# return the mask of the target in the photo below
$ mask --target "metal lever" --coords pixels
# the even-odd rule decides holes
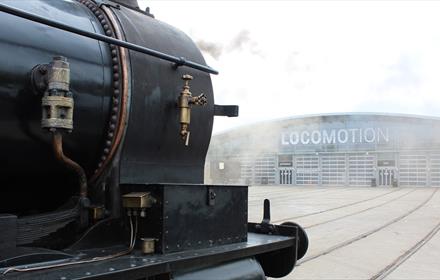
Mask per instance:
[[[193,80],[193,77],[190,75],[183,75],[182,78],[184,81],[184,85],[182,90],[178,99],[178,106],[180,110],[180,135],[185,142],[185,145],[188,146],[189,142],[190,133],[189,128],[191,117],[191,109],[192,105],[203,106],[207,104],[207,97],[203,93],[198,96],[192,96],[192,93],[190,91],[189,81]]]
[[[269,199],[265,199],[264,202],[264,208],[262,224],[270,224],[271,215],[270,212],[270,201]]]

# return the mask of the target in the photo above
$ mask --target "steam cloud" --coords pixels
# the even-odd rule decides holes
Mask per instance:
[[[257,42],[251,39],[250,32],[247,30],[241,30],[228,44],[224,45],[222,43],[206,41],[202,39],[197,41],[196,43],[200,49],[202,51],[210,55],[214,58],[218,60],[223,53],[228,53],[236,51],[240,51],[244,49],[248,49],[251,53],[255,54],[260,55],[260,51],[257,48],[258,45]]]
[[[228,47],[228,51],[242,50],[245,46],[246,45],[252,42],[250,36],[250,32],[247,30],[242,30],[236,35],[230,43]]]
[[[209,54],[214,58],[218,60],[219,58],[222,54],[223,50],[223,46],[220,44],[209,42],[202,40],[198,40],[196,43],[200,49],[202,51]]]

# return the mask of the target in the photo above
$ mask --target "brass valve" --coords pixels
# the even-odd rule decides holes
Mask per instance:
[[[65,57],[58,56],[53,58],[53,61],[45,67],[48,67],[47,88],[42,99],[42,116],[41,125],[42,127],[51,131],[55,131],[58,129],[71,132],[73,128],[73,114],[74,102],[72,94],[70,90],[70,66]]]
[[[192,96],[192,93],[190,91],[189,81],[193,80],[193,77],[190,75],[183,75],[182,78],[184,81],[184,85],[182,90],[178,99],[178,106],[180,110],[180,135],[185,142],[185,145],[188,146],[189,142],[190,133],[189,128],[191,116],[191,109],[192,105],[203,106],[207,104],[207,98],[203,93],[198,96]]]

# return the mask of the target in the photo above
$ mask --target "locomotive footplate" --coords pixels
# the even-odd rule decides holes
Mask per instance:
[[[246,242],[248,227],[248,217],[247,186],[237,186],[186,184],[132,184],[128,185],[121,185],[121,191],[123,195],[123,204],[126,214],[139,221],[138,238],[155,238],[155,253],[168,253],[219,246],[233,243]],[[148,205],[147,207],[141,205]]]
[[[138,250],[133,251],[131,254],[105,261],[81,264],[63,267],[30,272],[11,272],[0,278],[3,279],[62,279],[66,280],[71,279],[142,279],[149,276],[172,273],[172,274],[193,269],[199,269],[216,265],[230,261],[256,257],[258,259],[266,254],[276,253],[290,248],[296,253],[296,229],[286,231],[285,226],[276,226],[277,228],[282,227],[280,231],[288,232],[289,236],[260,234],[249,232],[247,236],[247,242],[243,242],[202,249],[184,251],[175,253],[164,254],[144,255]],[[102,249],[95,251],[83,251],[83,257],[88,259],[95,254],[102,255]],[[114,248],[106,248],[107,252],[122,250],[116,247]],[[266,272],[264,264],[260,260],[260,264]]]

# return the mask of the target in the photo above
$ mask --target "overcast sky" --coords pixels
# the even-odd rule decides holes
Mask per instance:
[[[234,127],[263,120],[306,114],[345,112],[376,112],[399,113],[440,116],[440,2],[402,1],[234,1],[178,1],[148,0],[139,1],[142,7],[149,6],[156,18],[177,27],[189,35],[202,49],[208,64],[220,71],[220,75],[212,77],[216,104],[236,104],[240,106],[240,118],[215,118],[214,133]]]

